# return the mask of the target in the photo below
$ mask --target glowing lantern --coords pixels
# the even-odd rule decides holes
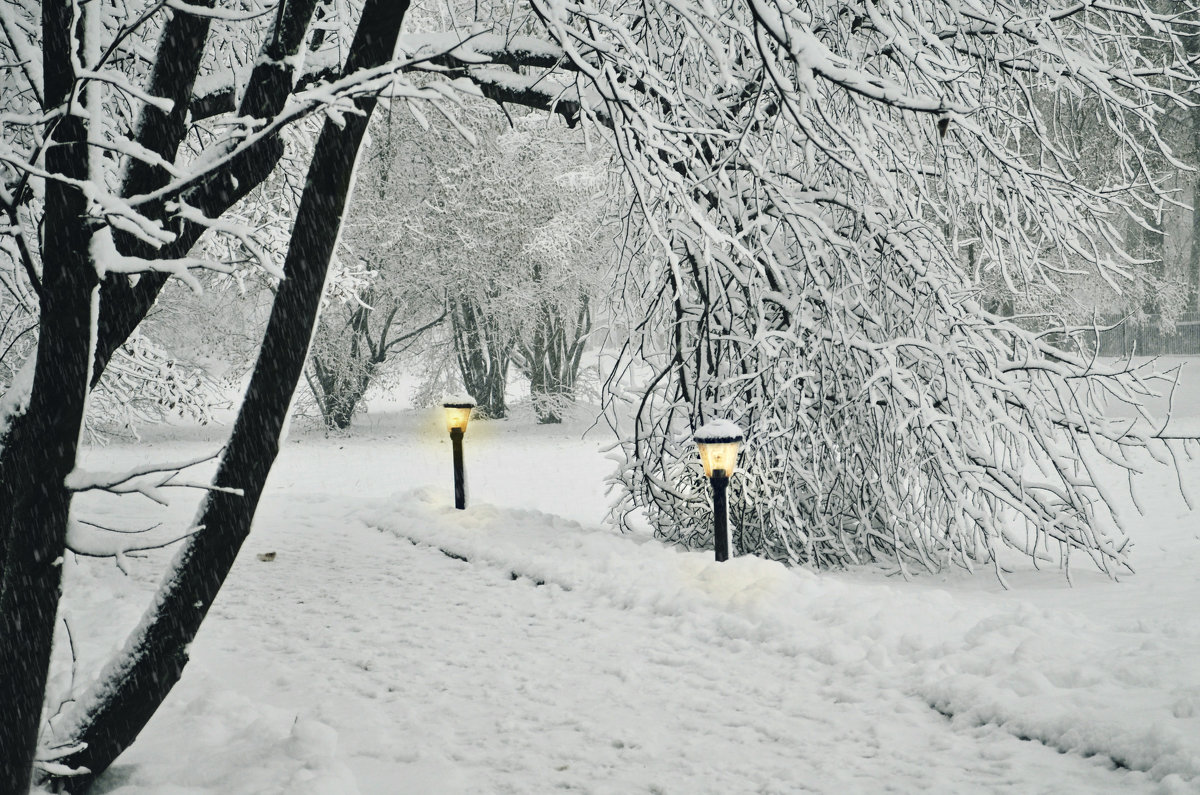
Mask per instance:
[[[693,438],[697,446],[706,477],[712,478],[716,472],[727,478],[733,474],[736,468],[739,446],[744,437],[741,430],[734,423],[724,420],[718,420],[706,424],[696,431]]]
[[[739,446],[744,438],[741,428],[726,420],[716,420],[706,424],[696,431],[693,438],[697,446],[705,474],[710,480],[713,490],[714,522],[714,549],[717,562],[727,560],[732,546],[728,528],[727,511],[727,489],[729,478],[735,471]]]
[[[446,420],[448,430],[452,433],[456,430],[461,432],[465,432],[473,409],[475,404],[470,402],[445,402],[443,406],[445,410]]]

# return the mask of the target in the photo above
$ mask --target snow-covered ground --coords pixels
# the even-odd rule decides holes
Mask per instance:
[[[240,793],[537,793],[560,789],[599,793],[804,792],[1200,792],[1200,531],[1168,468],[1149,462],[1132,487],[1146,511],[1135,540],[1137,572],[1116,583],[1079,565],[1071,588],[1058,571],[1017,571],[1005,592],[992,575],[949,572],[902,581],[873,570],[817,574],[745,557],[718,566],[709,553],[676,551],[650,539],[616,535],[600,526],[607,507],[603,429],[581,423],[546,428],[527,421],[473,422],[465,440],[471,504],[466,512],[452,510],[449,442],[437,411],[395,411],[366,415],[348,437],[293,431],[271,477],[252,533],[192,651],[192,662],[164,708],[97,788],[113,795],[220,795]],[[64,609],[77,648],[76,689],[134,625],[170,553],[163,550],[133,564],[128,578],[106,561],[69,561]],[[179,459],[216,447],[226,428],[148,428],[150,446],[115,444],[89,450],[85,466],[110,470],[154,459]],[[138,498],[84,495],[78,515],[110,524],[185,526],[196,500],[181,498],[164,511]],[[70,689],[70,667],[60,658],[53,674],[59,692]],[[1200,487],[1200,461],[1182,461],[1184,477]]]

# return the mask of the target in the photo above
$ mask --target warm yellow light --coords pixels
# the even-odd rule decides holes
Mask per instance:
[[[732,476],[736,468],[739,445],[744,437],[740,428],[729,420],[718,419],[711,421],[695,431],[694,438],[706,476],[711,478],[716,470],[721,470],[726,478]]]
[[[739,441],[729,441],[727,442],[698,442],[697,446],[706,477],[712,478],[714,470],[722,470],[725,477],[731,477],[736,467]]]
[[[473,404],[459,403],[448,403],[444,405],[448,430],[453,431],[457,429],[465,431],[473,409]]]

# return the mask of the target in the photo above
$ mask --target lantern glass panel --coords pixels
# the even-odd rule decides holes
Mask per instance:
[[[698,443],[697,446],[706,477],[712,478],[714,470],[723,470],[725,477],[731,477],[736,467],[739,442],[720,442]]]
[[[447,425],[448,429],[452,431],[457,428],[465,431],[473,409],[469,407],[445,407]]]

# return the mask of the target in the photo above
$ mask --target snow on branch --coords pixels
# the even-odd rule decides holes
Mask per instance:
[[[127,558],[145,552],[170,546],[203,530],[200,526],[189,527],[183,530],[170,533],[152,534],[160,525],[137,530],[123,530],[72,517],[68,520],[66,548],[77,555],[98,558],[113,558],[117,566],[123,573],[128,574]]]
[[[475,93],[469,82],[456,80],[421,87],[402,77],[403,73],[424,64],[435,56],[429,55],[411,59],[400,59],[380,67],[362,70],[335,81],[294,94],[285,108],[277,116],[250,130],[232,147],[221,145],[218,149],[205,152],[197,160],[197,165],[186,177],[173,180],[157,190],[129,198],[128,205],[135,208],[155,203],[176,201],[186,191],[198,185],[236,158],[277,134],[284,127],[316,113],[324,113],[336,122],[343,114],[356,114],[360,112],[354,101],[357,97],[375,95],[414,102],[423,101],[438,105],[456,102],[460,93]]]
[[[166,210],[204,229],[210,229],[235,239],[248,251],[264,272],[278,279],[283,279],[283,273],[281,268],[258,240],[254,231],[242,224],[210,218],[197,208],[189,206],[184,200],[167,203]]]
[[[429,102],[446,114],[461,92],[477,93],[466,80],[441,81],[418,87],[401,75],[447,54],[442,49],[426,47],[418,54],[293,94],[287,105],[270,119],[235,119],[196,157],[174,162],[142,145],[106,117],[109,111],[128,116],[126,125],[134,125],[137,106],[151,105],[161,112],[170,111],[170,102],[147,94],[132,76],[107,62],[123,40],[167,3],[157,2],[131,25],[119,29],[108,50],[77,71],[73,95],[78,99],[85,86],[90,86],[87,107],[70,111],[98,115],[87,128],[95,175],[87,181],[50,172],[42,162],[42,152],[66,106],[41,114],[13,114],[13,105],[4,106],[4,120],[20,126],[0,144],[0,167],[5,179],[0,188],[8,223],[2,234],[16,244],[34,290],[40,289],[34,257],[26,251],[22,212],[27,212],[50,180],[79,189],[89,200],[89,214],[97,219],[90,251],[99,273],[167,273],[198,289],[200,284],[193,272],[204,269],[230,273],[234,266],[196,256],[154,256],[145,250],[160,250],[178,240],[178,218],[187,221],[186,230],[209,229],[238,240],[265,271],[278,277],[279,269],[251,229],[205,216],[191,192],[248,157],[260,156],[262,147],[272,145],[283,128],[315,113],[324,113],[336,121],[348,113],[359,113],[355,98],[374,94],[411,102]],[[124,198],[115,171],[109,164],[143,162],[167,176],[166,184],[150,193]],[[146,244],[138,253],[116,245],[114,229]],[[547,59],[532,40],[522,45],[527,58]],[[469,39],[445,43],[448,50],[466,56]]]
[[[112,227],[106,227],[97,231],[93,236],[91,242],[91,251],[96,270],[102,279],[106,273],[119,273],[130,274],[154,272],[167,273],[180,279],[197,292],[203,291],[200,282],[190,271],[197,269],[206,269],[224,273],[233,273],[233,267],[225,263],[193,257],[169,259],[148,259],[140,257],[120,254],[113,240]]]
[[[425,70],[436,71],[489,65],[516,68],[571,68],[561,49],[546,40],[528,36],[505,36],[489,33],[464,34],[453,32],[410,34],[400,37],[398,52],[407,61],[403,71]],[[198,81],[195,95],[189,105],[193,122],[236,111],[235,101],[241,79],[237,73],[224,72],[207,76]],[[297,77],[295,92],[302,92],[337,78],[340,65],[333,52],[319,52],[306,55],[303,73]]]
[[[202,17],[229,22],[245,22],[275,13],[275,6],[268,6],[260,10],[239,12],[226,8],[203,6],[197,5],[180,0],[166,0],[165,5],[175,11],[185,13],[193,16]]]
[[[508,103],[545,110],[562,116],[569,125],[576,125],[585,114],[604,126],[610,126],[611,122],[602,108],[596,111],[595,107],[601,103],[596,96],[590,104],[581,100],[581,89],[586,92],[588,88],[586,83],[581,84],[566,76],[546,73],[530,75],[498,67],[476,67],[463,70],[464,76],[471,81],[483,96],[497,103]]]
[[[452,31],[439,33],[412,34],[401,37],[397,47],[411,61],[423,60],[433,64],[452,67],[493,65],[498,66],[552,68],[570,65],[561,48],[544,39],[527,36],[503,36],[495,33],[477,32],[467,34]]]
[[[153,96],[144,91],[136,85],[123,73],[111,70],[79,70],[78,77],[81,86],[87,81],[98,81],[107,83],[136,100],[156,108],[164,113],[169,113],[172,109],[174,104],[171,100]]]
[[[43,93],[43,79],[41,71],[41,54],[37,45],[26,33],[26,28],[18,21],[14,4],[6,2],[0,4],[0,27],[10,48],[17,59],[17,63],[12,66],[18,66],[37,102],[41,104]]]
[[[220,450],[212,453],[178,462],[152,463],[118,472],[93,472],[77,468],[67,475],[65,486],[74,493],[97,490],[117,494],[140,494],[161,505],[168,504],[162,489],[173,488],[189,488],[224,492],[232,494],[241,494],[241,490],[215,486],[203,483],[177,479],[183,470],[215,459],[221,454]]]
[[[36,369],[36,349],[34,349],[18,370],[0,401],[0,449],[1,449],[14,420],[24,415],[29,406],[29,402],[32,392],[34,373]]]

